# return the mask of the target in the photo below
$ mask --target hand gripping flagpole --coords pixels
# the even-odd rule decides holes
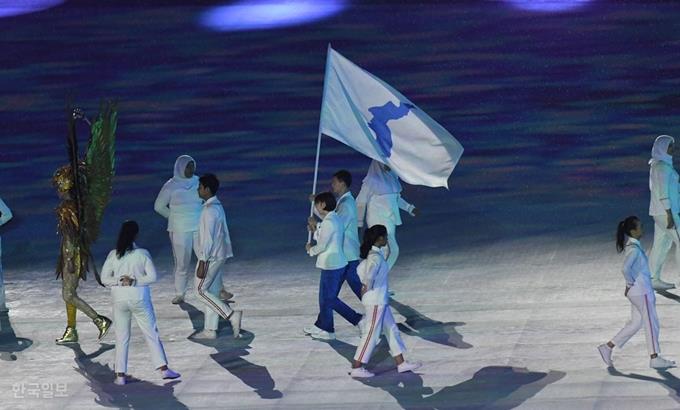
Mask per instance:
[[[313,183],[312,195],[316,195],[316,190],[318,177],[318,173],[320,153],[321,137],[322,137],[321,126],[321,117],[325,100],[326,90],[326,78],[329,74],[331,45],[329,42],[327,52],[327,57],[324,76],[324,81],[322,95],[322,99],[320,115],[318,134],[316,155],[314,172]],[[309,216],[313,217],[314,205],[313,200],[310,206],[310,211]],[[310,230],[308,233],[308,238],[307,242],[310,243],[312,238],[312,233]]]

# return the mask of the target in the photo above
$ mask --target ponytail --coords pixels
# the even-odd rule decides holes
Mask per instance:
[[[638,227],[639,222],[639,218],[636,216],[630,216],[625,219],[619,222],[617,229],[616,236],[616,246],[617,252],[621,253],[625,247],[626,236],[630,236],[630,232]]]
[[[117,257],[120,259],[125,255],[125,253],[133,249],[133,244],[139,231],[139,227],[137,223],[133,220],[129,220],[122,223],[120,231],[118,237],[116,248]]]
[[[384,225],[375,225],[365,230],[362,243],[360,249],[360,256],[362,259],[366,259],[371,248],[374,245],[378,238],[387,236],[387,231]]]

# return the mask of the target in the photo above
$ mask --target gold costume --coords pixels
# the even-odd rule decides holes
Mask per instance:
[[[57,227],[61,237],[60,252],[56,268],[56,277],[62,279],[62,296],[66,305],[67,319],[67,327],[62,337],[56,340],[57,344],[74,343],[78,341],[76,326],[76,313],[78,309],[87,315],[99,329],[99,340],[106,334],[111,324],[111,320],[98,314],[93,308],[77,295],[77,290],[80,280],[86,280],[87,271],[95,265],[90,263],[90,246],[97,238],[103,212],[110,198],[113,173],[113,165],[114,141],[117,116],[114,106],[109,103],[91,126],[91,136],[86,155],[82,160],[78,158],[77,142],[75,138],[75,110],[73,117],[69,116],[69,134],[67,139],[71,163],[58,168],[51,181],[63,200],[56,209]],[[95,268],[96,280],[101,283]]]

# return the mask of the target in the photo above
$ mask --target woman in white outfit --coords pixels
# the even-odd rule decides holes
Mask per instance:
[[[7,312],[8,310],[6,306],[3,273],[1,259],[2,254],[1,245],[0,241],[0,312]],[[11,211],[4,202],[0,198],[0,226],[6,224],[13,216]]]
[[[355,354],[350,375],[355,378],[367,378],[375,375],[363,367],[369,360],[382,335],[386,337],[389,345],[390,353],[394,358],[399,373],[417,370],[421,365],[420,363],[411,363],[404,360],[403,354],[406,349],[389,306],[388,283],[389,266],[381,249],[387,244],[389,239],[387,229],[381,225],[375,225],[365,231],[360,251],[360,255],[363,260],[358,266],[357,271],[362,284],[362,303],[365,309],[364,319],[362,321],[362,337]]]
[[[639,241],[643,233],[641,221],[635,216],[630,216],[619,223],[617,230],[616,246],[619,253],[625,251],[623,273],[626,283],[624,294],[631,303],[631,318],[626,324],[608,343],[598,346],[599,353],[607,366],[614,366],[611,357],[614,346],[623,347],[626,342],[644,326],[646,343],[650,357],[650,367],[656,369],[675,367],[675,362],[659,356],[659,324],[655,304],[655,294],[651,284],[651,275],[648,265],[648,261]]]
[[[675,244],[675,254],[676,262],[680,267],[680,237],[678,233],[679,224],[678,215],[680,211],[679,176],[673,166],[673,158],[674,138],[667,135],[662,135],[656,138],[652,150],[652,157],[649,162],[650,168],[650,177],[649,181],[650,193],[650,206],[649,213],[655,221],[654,232],[654,240],[650,256],[650,267],[652,275],[652,287],[657,290],[665,290],[675,288],[675,284],[664,282],[661,278],[664,262],[672,245]]]
[[[116,337],[115,369],[116,375],[115,384],[124,385],[127,381],[127,364],[131,325],[131,318],[134,317],[146,340],[154,366],[160,373],[163,379],[175,379],[181,375],[168,368],[165,352],[158,333],[149,284],[156,281],[157,274],[151,258],[147,250],[137,247],[134,242],[139,230],[137,223],[133,221],[127,221],[122,224],[115,249],[110,252],[102,268],[101,277],[103,283],[111,288],[113,303],[113,314]]]
[[[157,196],[154,206],[156,212],[168,219],[168,230],[172,248],[175,266],[174,274],[175,280],[175,296],[172,301],[173,304],[183,303],[188,284],[188,278],[193,275],[193,267],[191,263],[192,250],[198,256],[198,237],[199,221],[202,208],[202,201],[197,192],[199,181],[195,174],[196,162],[192,157],[187,155],[180,155],[175,162],[173,177],[166,182]],[[234,296],[229,294],[220,286],[221,291],[220,298],[227,300]],[[218,279],[221,285],[222,281],[221,275]]]
[[[358,227],[363,227],[365,218],[367,228],[379,224],[386,227],[388,235],[389,256],[387,262],[391,270],[399,256],[399,248],[396,238],[396,226],[402,224],[400,208],[415,217],[418,212],[415,206],[405,201],[401,196],[402,187],[398,177],[388,166],[373,160],[370,165],[366,176],[363,181],[361,188],[356,200]]]

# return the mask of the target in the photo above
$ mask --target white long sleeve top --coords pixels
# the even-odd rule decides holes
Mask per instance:
[[[10,209],[1,198],[0,200],[0,226],[1,226],[5,224],[10,220],[12,219],[13,215]]]
[[[343,251],[344,233],[344,229],[342,220],[335,211],[330,211],[317,226],[314,236],[317,244],[309,249],[308,254],[313,257],[317,256],[316,263],[316,267],[325,270],[330,270],[339,269],[347,265],[348,261]]]
[[[213,261],[233,257],[232,245],[228,228],[227,223],[226,215],[221,203],[215,195],[204,203],[202,211],[200,215],[199,230],[199,243],[198,247],[199,251],[198,258],[203,261]]]
[[[388,280],[389,266],[386,261],[386,258],[381,248],[373,246],[364,260],[357,266],[357,273],[362,284],[366,286],[367,290],[362,297],[362,303],[367,306],[382,305],[389,305],[389,299],[388,291],[389,287]]]
[[[119,259],[115,249],[110,252],[107,257],[102,268],[101,277],[102,283],[111,288],[113,300],[131,299],[135,300],[150,296],[149,285],[157,280],[157,273],[149,252],[145,249],[136,247],[135,245],[134,249],[126,253]],[[128,276],[134,279],[132,286],[122,286],[120,279],[123,276]]]
[[[625,247],[625,258],[622,272],[625,279],[626,283],[630,288],[628,295],[642,295],[649,294],[654,292],[651,282],[651,273],[649,269],[648,259],[639,242],[637,239],[629,237]]]
[[[364,226],[364,219],[369,227],[379,224],[386,226],[392,225],[397,226],[402,224],[402,221],[399,210],[401,209],[413,216],[414,206],[403,199],[400,193],[378,194],[372,193],[370,189],[363,185],[356,200],[357,214],[357,222],[359,227]]]
[[[171,178],[164,184],[155,201],[154,206],[154,210],[161,215],[168,219],[168,225],[167,230],[170,232],[193,232],[197,231],[202,207],[202,201],[198,195],[198,178],[195,176],[186,182],[178,183],[175,179]]]
[[[666,210],[670,209],[675,216],[680,210],[680,191],[679,176],[673,166],[663,161],[654,160],[650,165],[650,176],[649,180],[650,194],[650,201],[649,214],[652,216],[666,215]]]
[[[352,194],[349,190],[338,199],[335,212],[336,212],[342,221],[344,227],[343,250],[345,256],[348,261],[355,261],[359,259],[359,252],[360,244],[358,234],[358,223],[356,203]]]

